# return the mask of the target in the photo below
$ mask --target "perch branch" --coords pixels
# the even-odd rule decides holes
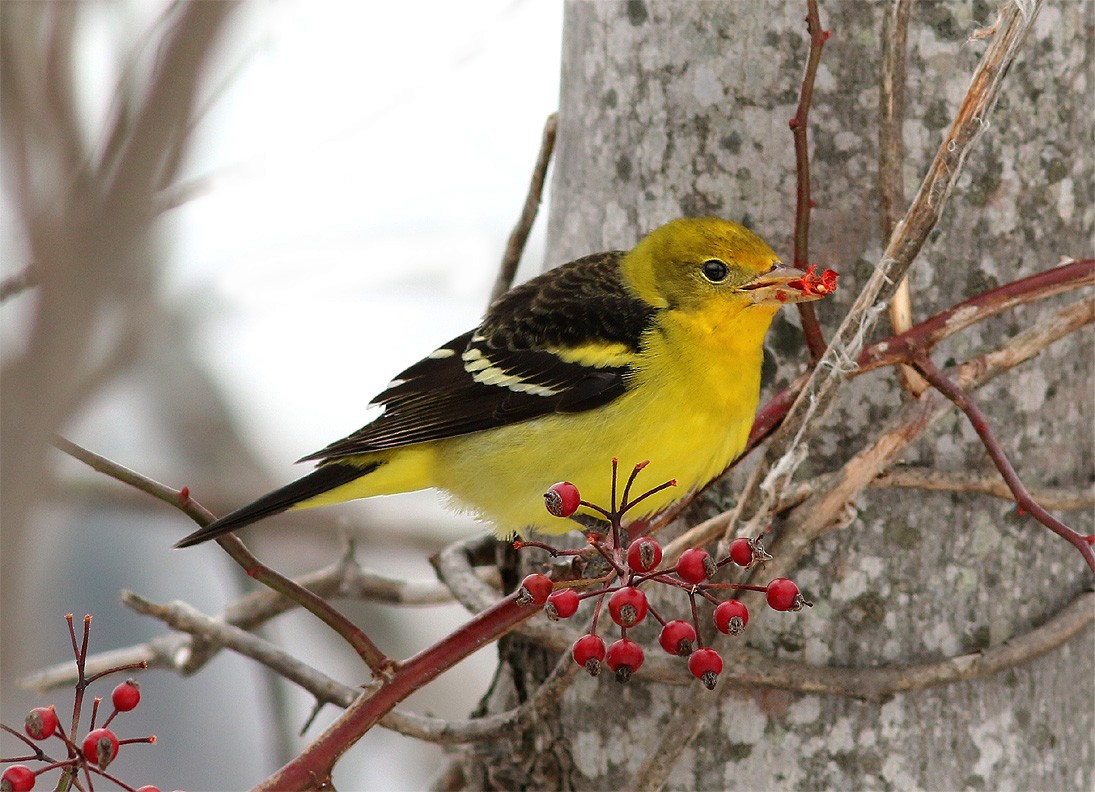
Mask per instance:
[[[215,540],[250,577],[298,603],[330,627],[344,639],[374,672],[385,672],[392,663],[363,631],[319,596],[260,562],[234,534],[227,534]],[[119,481],[149,494],[183,511],[200,526],[208,525],[214,518],[212,514],[189,496],[189,491],[173,489],[63,438],[56,437],[54,443],[57,448],[95,469]]]

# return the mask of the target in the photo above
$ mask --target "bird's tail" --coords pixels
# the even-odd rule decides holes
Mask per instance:
[[[290,508],[349,483],[374,471],[381,463],[375,462],[367,465],[340,463],[329,463],[322,465],[311,473],[285,486],[281,487],[193,532],[175,544],[175,548],[184,548],[207,541],[260,520],[280,513]]]

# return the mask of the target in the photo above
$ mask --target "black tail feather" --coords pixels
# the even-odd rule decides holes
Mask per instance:
[[[321,466],[311,473],[256,500],[222,517],[190,534],[175,544],[175,548],[184,548],[198,544],[243,527],[257,521],[280,513],[301,502],[343,485],[375,470],[379,463],[363,467],[349,464],[330,463]]]

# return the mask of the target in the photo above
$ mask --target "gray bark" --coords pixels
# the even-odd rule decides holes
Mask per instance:
[[[470,750],[461,762],[470,787],[608,789],[642,782],[632,776],[659,746],[666,725],[679,707],[692,707],[705,728],[674,764],[668,788],[1090,789],[1093,746],[1092,629],[1059,650],[995,676],[870,701],[744,688],[704,700],[691,690],[642,682],[642,672],[626,686],[581,674],[553,716],[504,741]],[[646,231],[678,215],[714,214],[747,223],[789,261],[795,197],[794,153],[787,121],[793,116],[808,43],[804,2],[573,2],[567,7],[559,129],[549,228],[549,265],[595,250],[630,246]],[[1003,501],[980,495],[874,489],[859,501],[854,523],[817,541],[792,575],[818,607],[800,614],[755,613],[744,640],[776,657],[844,668],[937,660],[999,643],[1043,622],[1090,585],[1091,577],[1075,550]],[[911,271],[916,320],[992,286],[1050,267],[1062,256],[1090,256],[1095,214],[1092,155],[1090,3],[1072,2],[1043,8],[1007,80],[989,127],[977,143],[939,226]],[[819,305],[822,323],[831,331],[880,256],[877,123],[882,21],[885,3],[823,3],[822,23],[833,30],[818,76],[810,127],[814,199],[810,260],[843,272],[840,295]],[[976,393],[1027,485],[1089,487],[1093,477],[1091,333],[1088,328]],[[996,19],[994,3],[939,2],[914,6],[910,27],[904,140],[906,186],[911,196],[957,106],[985,44],[968,36]],[[800,479],[837,469],[903,401],[893,370],[851,381],[813,441]],[[991,470],[984,449],[957,410],[911,447],[903,462],[956,471]],[[502,670],[484,708],[498,710],[524,700],[554,660],[515,642],[504,647]],[[1034,322],[1046,306],[1031,306],[968,330],[935,354],[936,363],[972,357]],[[768,338],[767,389],[779,388],[803,367],[807,358],[793,314],[784,311]],[[1072,513],[1065,520],[1090,534],[1093,515]]]

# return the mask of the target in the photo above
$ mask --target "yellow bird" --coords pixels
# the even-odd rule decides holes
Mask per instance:
[[[318,469],[186,536],[176,547],[190,546],[287,510],[435,487],[494,526],[500,538],[529,530],[552,534],[570,530],[574,524],[547,514],[542,493],[557,480],[573,481],[587,501],[609,506],[611,458],[617,457],[625,469],[646,459],[660,480],[675,478],[679,485],[648,498],[628,516],[633,520],[650,517],[716,477],[744,449],[758,403],[764,336],[776,312],[783,304],[816,299],[822,295],[802,285],[802,271],[781,268],[777,255],[758,235],[735,223],[715,218],[676,219],[646,235],[632,250],[598,253],[564,264],[512,289],[491,306],[479,327],[450,341],[404,371],[373,401],[385,410],[367,426],[303,459],[318,461]]]

